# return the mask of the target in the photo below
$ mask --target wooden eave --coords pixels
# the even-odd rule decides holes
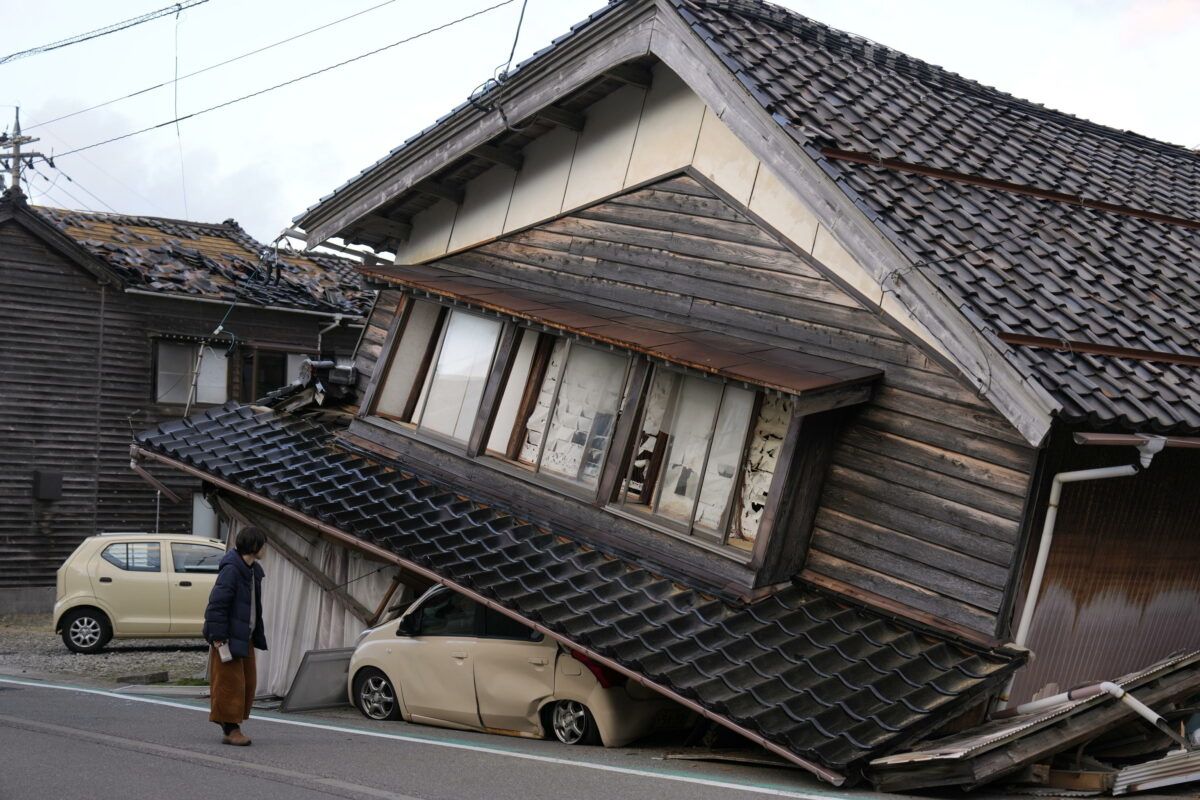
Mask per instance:
[[[467,103],[332,195],[295,219],[296,225],[305,230],[309,247],[340,235],[365,216],[393,202],[425,180],[465,159],[474,163],[478,174],[494,165],[491,150],[478,157],[471,154],[480,147],[506,146],[505,135],[510,132],[500,114],[487,112]],[[626,70],[621,67],[649,54],[657,8],[647,0],[634,0],[612,7],[561,44],[520,67],[498,93],[507,118],[515,127],[532,121],[540,111],[564,101],[611,70],[617,70],[610,79],[618,85],[635,77],[637,64]],[[386,213],[381,215],[394,221],[405,221]]]

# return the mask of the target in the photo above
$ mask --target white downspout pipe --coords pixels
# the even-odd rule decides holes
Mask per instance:
[[[1040,543],[1023,610],[1013,642],[1021,647],[1025,646],[1032,620],[1037,604],[1053,538],[1063,484],[1075,482],[1132,476],[1138,473],[1139,465],[1130,464],[1121,466],[1090,469],[1058,473],[1054,476]],[[1165,437],[1148,437],[1138,447],[1140,454],[1140,468],[1148,468],[1153,458],[1165,445]],[[1015,674],[1010,679],[996,706],[997,711],[1006,709],[1015,679]]]
[[[1103,694],[1107,694],[1127,704],[1140,716],[1152,724],[1185,750],[1197,749],[1185,739],[1161,716],[1115,683],[1106,681],[1081,687],[1045,698],[993,713],[992,718],[999,719],[1040,712],[1051,709],[1069,702],[1086,699]]]

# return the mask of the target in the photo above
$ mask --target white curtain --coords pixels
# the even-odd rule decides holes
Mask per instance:
[[[262,565],[266,573],[263,583],[263,617],[269,651],[257,651],[258,695],[285,696],[307,650],[350,647],[364,626],[332,593],[324,590],[287,559],[280,551],[269,546]],[[259,523],[371,612],[375,610],[399,570],[395,565],[373,560],[336,542],[301,535],[283,525],[264,522]]]

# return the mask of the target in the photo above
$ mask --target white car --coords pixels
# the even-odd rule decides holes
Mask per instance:
[[[552,735],[562,743],[622,746],[660,727],[679,726],[691,716],[683,707],[521,623],[442,586],[436,586],[419,598],[400,618],[363,632],[351,658],[347,685],[353,703],[366,716],[377,720],[397,719],[445,727],[541,738]]]
[[[70,651],[91,654],[103,648],[111,638],[189,638],[202,636],[203,616],[226,547],[221,541],[189,535],[114,533],[89,537],[82,542],[57,571],[56,600],[54,608],[54,628]]]

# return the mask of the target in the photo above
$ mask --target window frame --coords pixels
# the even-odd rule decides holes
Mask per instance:
[[[153,336],[151,340],[153,349],[152,362],[151,397],[154,404],[168,406],[187,406],[190,393],[190,385],[186,392],[183,400],[162,399],[159,387],[163,365],[162,346],[166,345],[170,346],[187,347],[190,351],[187,359],[188,369],[181,377],[191,379],[192,369],[199,348],[207,348],[217,357],[223,360],[224,368],[223,399],[217,401],[199,400],[199,382],[197,382],[197,397],[191,401],[191,407],[211,407],[220,405],[232,399],[230,359],[220,352],[211,341],[204,339],[173,338],[168,336]],[[178,380],[167,389],[167,395],[179,385]],[[201,371],[205,361],[207,357],[201,357]]]
[[[163,573],[162,546],[160,542],[134,541],[136,542],[123,541],[108,543],[100,552],[100,558],[107,563],[123,571],[145,573]],[[131,566],[133,559],[129,558],[129,548],[136,545],[145,546],[147,555],[157,552],[157,568]],[[119,563],[114,556],[110,557],[109,553],[117,547],[124,547],[125,551],[124,563]]]
[[[817,421],[815,429],[804,422],[811,418],[836,419],[836,415],[820,396],[804,399],[763,386],[718,375],[568,331],[525,321],[503,313],[495,314],[453,300],[405,293],[399,300],[381,355],[369,382],[359,416],[371,424],[434,448],[463,456],[489,470],[588,504],[592,508],[629,521],[641,528],[680,540],[697,549],[708,551],[753,570],[768,569],[767,561],[797,533],[793,528],[811,528],[810,506],[815,509],[816,498],[807,498],[810,483],[819,487],[823,481],[800,480],[826,462],[835,427]],[[653,378],[660,369],[721,384],[724,398],[725,386],[736,386],[754,393],[753,404],[741,438],[735,478],[722,512],[719,536],[705,530],[695,531],[695,506],[687,526],[623,503],[619,495],[632,462]],[[515,364],[522,335],[540,335],[547,362],[555,340],[564,339],[600,349],[608,348],[628,356],[622,395],[596,485],[589,487],[534,470],[508,456],[525,427],[514,424],[504,456],[487,449],[509,376]],[[455,309],[502,322],[471,436],[467,443],[426,431],[377,409],[401,341],[417,302],[436,306],[442,319]],[[745,488],[745,468],[766,396],[779,395],[787,399],[787,435],[779,442],[774,470],[752,538],[734,543],[730,533],[732,514]],[[528,380],[523,405],[536,403],[539,382]],[[784,496],[791,490],[807,495],[800,504]],[[811,440],[822,444],[809,454]],[[421,391],[415,382],[410,394]],[[431,347],[426,360],[436,357]],[[804,443],[798,432],[804,424]],[[805,548],[810,529],[800,546]],[[706,446],[711,456],[711,439]],[[421,367],[427,373],[431,363]],[[719,407],[713,425],[719,420]]]
[[[739,554],[738,560],[751,560],[761,528],[756,534],[755,546],[748,549],[731,544],[729,530],[732,512],[745,477],[745,465],[757,420],[762,408],[764,393],[762,388],[679,368],[672,364],[657,363],[647,377],[641,405],[633,421],[634,437],[627,448],[627,462],[610,497],[609,509],[617,513],[693,543],[707,545],[718,552]],[[664,444],[650,489],[651,503],[638,503],[629,501],[628,481],[637,455],[636,447],[643,434],[642,427],[647,411],[646,404],[656,379],[663,372],[679,376],[680,382],[668,405],[668,412],[673,416],[679,407],[684,381],[693,378],[711,381],[720,387],[721,395],[713,413],[703,461],[698,472],[701,479],[696,488],[688,522],[684,523],[656,511],[661,502],[661,481],[665,475],[663,463],[670,451],[670,441]],[[738,449],[737,470],[714,533],[697,528],[696,519],[704,489],[703,476],[707,473],[717,428],[730,386],[752,392],[751,405]],[[781,449],[778,457],[782,459],[789,456]]]
[[[619,437],[620,425],[627,413],[625,406],[633,405],[635,401],[630,391],[639,360],[634,353],[577,337],[521,326],[513,343],[495,401],[486,411],[488,420],[481,447],[475,452],[507,473],[521,476],[534,483],[594,503],[607,496],[604,492],[609,467],[621,444]],[[563,378],[569,368],[572,350],[576,347],[619,354],[625,362],[606,445],[592,483],[572,479],[543,470],[543,460],[549,433],[561,395]],[[530,368],[504,452],[487,449],[486,445],[495,424],[501,401],[522,337],[532,334],[538,337]],[[529,419],[535,412],[543,384],[547,376],[554,348],[559,341],[565,342],[565,353],[558,371],[536,457],[533,463],[521,461],[519,456]]]
[[[500,316],[487,314],[472,308],[440,303],[430,300],[416,300],[406,297],[403,309],[399,309],[385,345],[386,353],[368,388],[363,407],[368,410],[361,414],[418,440],[474,457],[478,454],[477,443],[482,437],[481,429],[490,411],[498,366],[509,359],[508,345],[513,335],[513,323]],[[488,367],[483,376],[482,389],[466,438],[460,439],[422,425],[417,412],[423,412],[428,400],[426,389],[436,373],[437,363],[452,316],[456,311],[473,318],[496,322],[499,326],[492,348]],[[418,303],[426,303],[438,309],[429,340],[425,345],[399,415],[379,408],[401,344]]]

